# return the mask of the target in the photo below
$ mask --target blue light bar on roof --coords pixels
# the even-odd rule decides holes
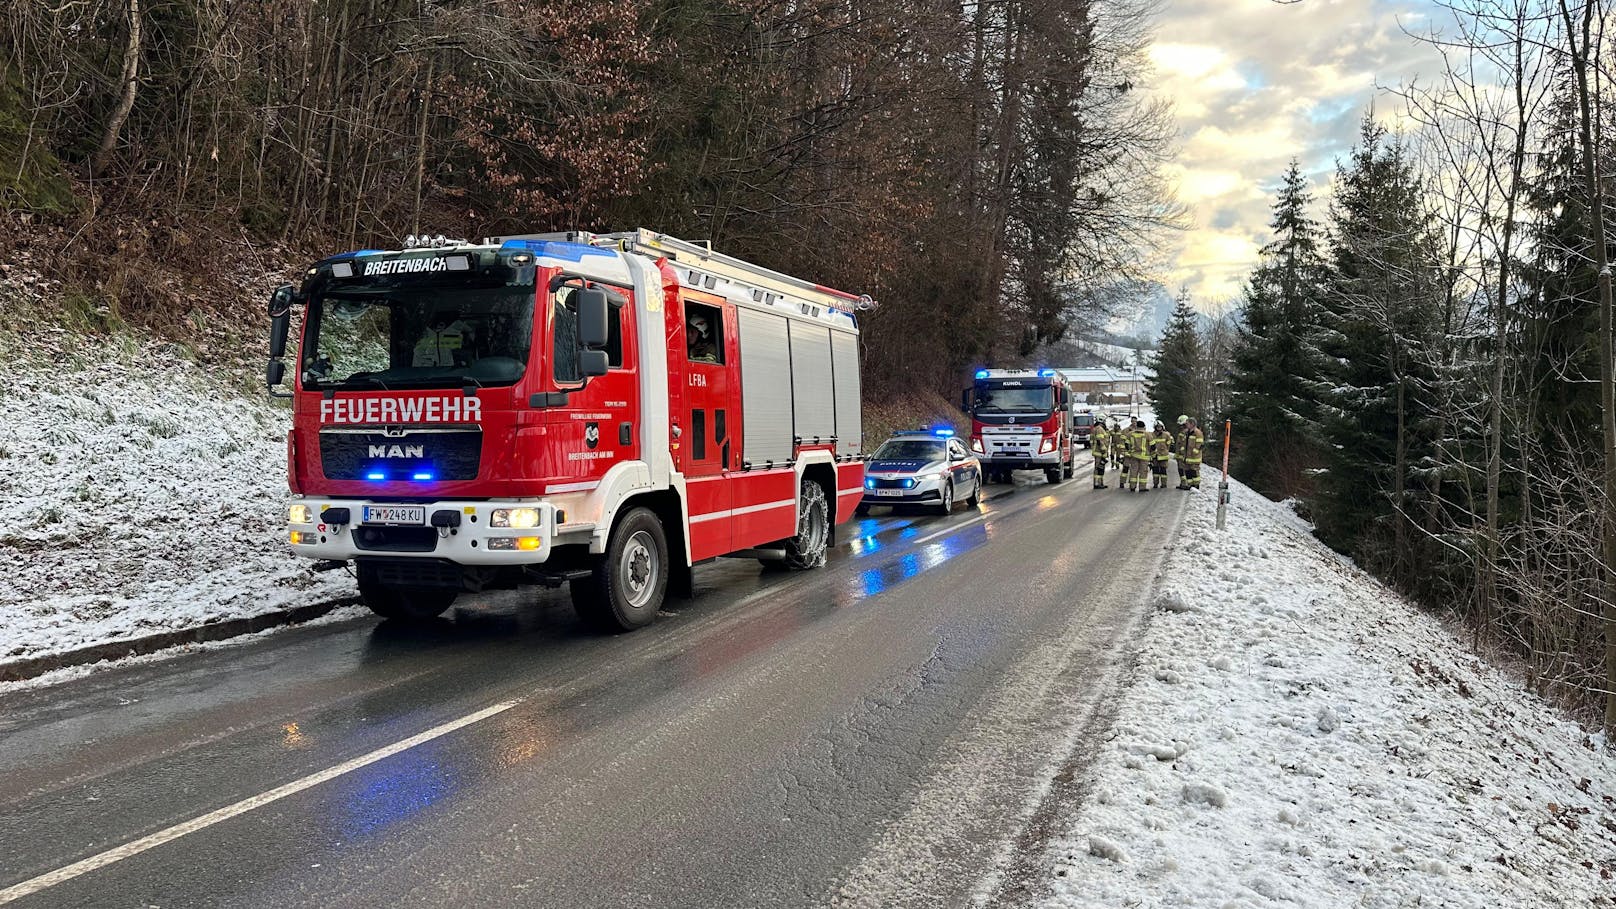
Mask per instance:
[[[976,379],[986,379],[989,375],[989,371],[985,369],[981,369],[976,371],[975,376]]]
[[[1052,368],[1039,369],[1039,377],[1053,377],[1057,371]]]
[[[940,438],[945,438],[952,437],[955,433],[953,429],[949,427],[941,427],[933,430],[934,435]]]

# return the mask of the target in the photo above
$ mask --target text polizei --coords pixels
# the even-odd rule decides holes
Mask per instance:
[[[410,398],[323,399],[320,403],[320,418],[322,423],[376,424],[380,423],[453,422],[473,422],[481,419],[481,401],[477,398],[458,395]]]

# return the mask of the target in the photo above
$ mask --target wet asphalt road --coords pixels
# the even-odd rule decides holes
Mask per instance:
[[[676,600],[650,629],[618,637],[590,636],[578,627],[563,592],[520,591],[465,598],[440,626],[417,631],[364,620],[288,631],[249,644],[95,674],[78,682],[0,697],[0,903],[33,880],[15,906],[555,906],[560,907],[931,906],[964,904],[1006,884],[992,876],[1011,840],[1022,839],[1051,765],[1083,751],[1086,721],[1118,664],[1186,495],[1170,490],[1144,495],[1090,490],[1085,469],[1074,482],[990,488],[988,502],[950,517],[878,513],[843,528],[827,568],[803,573],[761,572],[755,562],[723,561],[697,569],[695,599]],[[298,781],[299,790],[46,887],[39,877]],[[330,771],[389,745],[397,750],[343,773]],[[504,709],[448,732],[441,726],[499,706]],[[395,746],[430,729],[443,733],[412,747]]]

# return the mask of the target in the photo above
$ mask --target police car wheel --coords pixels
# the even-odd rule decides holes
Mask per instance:
[[[570,581],[569,588],[575,610],[583,622],[594,630],[615,633],[638,629],[654,620],[663,603],[669,578],[668,546],[660,520],[647,508],[634,508],[620,518],[613,528],[604,556],[594,564],[589,577]]]
[[[805,480],[802,484],[799,496],[798,526],[796,536],[786,542],[785,566],[794,570],[803,570],[818,567],[824,563],[830,535],[830,523],[827,499],[823,487],[817,482]]]
[[[954,492],[952,479],[945,481],[940,490],[941,499],[937,507],[940,513],[944,515],[948,515],[952,513],[954,505]]]
[[[459,592],[451,590],[429,590],[398,588],[387,585],[361,571],[359,579],[359,589],[362,602],[375,614],[385,619],[411,623],[427,622],[438,617],[452,605]]]
[[[980,475],[974,479],[971,494],[965,500],[968,506],[972,508],[978,507],[980,503],[982,482]]]

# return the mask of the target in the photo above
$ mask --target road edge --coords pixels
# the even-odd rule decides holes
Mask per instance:
[[[0,663],[0,683],[24,681],[57,670],[153,653],[184,645],[221,641],[276,628],[298,625],[323,617],[342,607],[359,603],[357,595],[328,601],[145,635],[100,643],[65,651]]]

